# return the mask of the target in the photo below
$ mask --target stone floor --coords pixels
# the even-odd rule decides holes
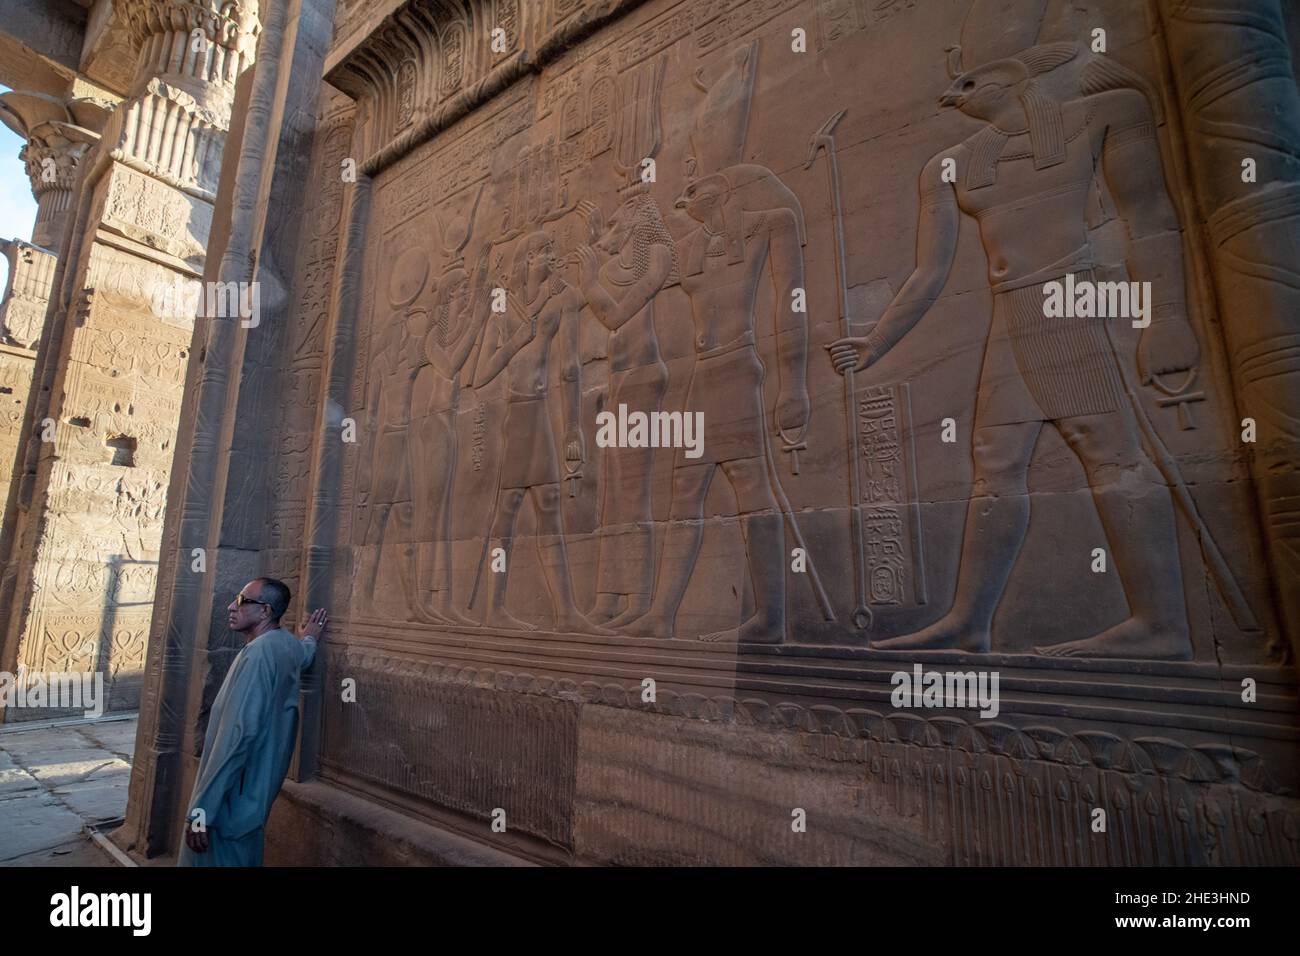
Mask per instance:
[[[85,830],[85,826],[109,824],[124,817],[137,725],[136,714],[123,717],[28,729],[19,724],[0,727],[0,866],[114,866],[114,860],[94,843]]]

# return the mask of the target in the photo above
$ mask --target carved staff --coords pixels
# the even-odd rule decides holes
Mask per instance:
[[[853,534],[856,607],[852,615],[853,624],[862,631],[872,627],[873,615],[867,600],[863,518],[861,510],[860,444],[856,422],[854,372],[850,369],[845,371],[845,412],[850,441],[850,508]],[[843,215],[839,172],[833,135],[834,130],[847,111],[840,110],[827,120],[811,138],[804,170],[811,168],[819,151],[824,149],[828,160],[828,168],[833,204],[832,208],[835,237],[837,282],[839,289],[839,316],[844,336],[853,335],[849,313]]]
[[[806,565],[806,574],[811,588],[826,621],[835,621],[836,617],[834,611],[816,568],[814,561],[800,530],[793,510],[781,484],[770,442],[764,429],[764,450],[772,486],[784,519],[798,547],[804,554]]]

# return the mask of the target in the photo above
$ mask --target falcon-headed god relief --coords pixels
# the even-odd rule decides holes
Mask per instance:
[[[793,290],[804,285],[802,210],[795,195],[766,167],[741,163],[757,54],[757,43],[735,51],[724,74],[708,86],[691,139],[694,160],[689,181],[675,204],[699,224],[676,244],[682,288],[689,298],[695,330],[696,356],[685,405],[687,413],[704,413],[704,439],[701,457],[689,459],[679,448],[674,461],[671,511],[651,610],[628,627],[630,633],[656,637],[674,637],[676,615],[694,571],[703,536],[703,507],[711,483],[719,469],[732,487],[740,516],[755,609],[738,627],[703,636],[705,640],[778,643],[786,638],[785,520],[799,536],[776,474],[764,396],[765,367],[755,341],[755,298],[766,273],[773,283],[781,342],[778,366],[780,386],[775,429],[801,438],[807,427],[810,406],[806,383],[807,322],[804,314],[790,308]]]
[[[967,513],[956,592],[948,615],[920,632],[877,642],[878,649],[953,649],[988,652],[992,620],[1026,534],[1032,506],[1026,483],[1031,457],[1044,424],[1056,428],[1082,465],[1128,602],[1129,617],[1098,634],[1039,650],[1048,655],[1185,659],[1192,657],[1170,484],[1179,481],[1167,454],[1152,460],[1141,441],[1156,442],[1103,318],[1050,317],[1044,312],[1045,287],[1073,275],[1073,282],[1092,282],[1095,262],[1086,226],[1086,206],[1094,175],[1104,179],[1126,228],[1128,278],[1150,284],[1152,299],[1136,357],[1141,378],[1194,368],[1200,352],[1186,315],[1179,225],[1165,185],[1150,105],[1138,89],[1110,89],[1059,102],[1040,79],[1078,54],[1074,43],[1031,45],[1009,56],[992,56],[957,75],[939,101],[985,123],[977,134],[934,155],[921,172],[917,266],[873,330],[866,337],[840,339],[830,349],[837,371],[862,370],[878,360],[926,315],[944,286],[954,261],[961,213],[974,217],[987,258],[994,310],[977,395],[973,436],[974,485]],[[967,21],[960,50],[969,57],[983,30],[997,33],[1007,21],[981,17],[978,3]],[[1027,16],[1032,32],[1020,41],[1034,42],[1039,22]]]

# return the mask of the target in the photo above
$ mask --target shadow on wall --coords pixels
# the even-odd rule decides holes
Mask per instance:
[[[146,622],[143,631],[137,623],[119,627],[118,618],[121,611],[151,607],[158,562],[132,559],[126,556],[114,554],[108,560],[108,576],[99,632],[97,669],[103,672],[107,697],[106,711],[130,711],[138,708],[143,678],[144,647],[148,634],[148,615],[142,619]],[[139,616],[127,615],[138,622]]]

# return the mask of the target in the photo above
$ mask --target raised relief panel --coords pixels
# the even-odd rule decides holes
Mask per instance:
[[[345,362],[340,412],[357,425],[336,484],[307,489],[319,434],[285,435],[273,474],[275,547],[310,532],[302,503],[317,495],[346,514],[337,535],[309,542],[346,614],[331,667],[365,667],[383,702],[330,706],[322,755],[327,775],[475,820],[494,804],[483,779],[519,786],[525,757],[504,736],[509,720],[553,722],[580,749],[551,756],[575,775],[544,776],[554,816],[529,816],[528,834],[585,860],[681,859],[744,862],[797,852],[763,843],[727,782],[788,817],[794,783],[769,767],[772,747],[792,747],[790,778],[838,772],[893,829],[895,862],[1110,864],[1160,856],[1117,837],[1087,843],[1088,809],[1105,801],[1112,820],[1182,832],[1161,854],[1188,862],[1235,856],[1196,828],[1227,791],[1254,801],[1270,835],[1288,824],[1281,790],[1300,781],[1283,745],[1294,735],[1294,676],[1280,665],[1262,561],[1240,524],[1252,510],[1228,392],[1204,276],[1174,200],[1186,186],[1146,80],[1088,48],[1068,2],[1034,0],[928,5],[905,0],[655,0],[630,6],[567,44],[545,42],[581,5],[490,2],[481,7],[529,64],[511,83],[474,92],[486,44],[441,5],[428,25],[443,58],[392,59],[381,83],[361,83],[362,55],[335,68],[353,78],[360,114],[376,116],[370,205],[356,249],[326,246],[339,232],[333,198],[312,213],[314,244],[294,283],[301,329],[284,392],[293,405],[322,390],[318,353]],[[921,660],[1005,678],[994,715],[970,707],[927,713],[895,704],[891,684]],[[335,254],[361,258],[336,331],[351,338],[324,342]],[[427,744],[460,725],[502,763],[484,772],[480,750],[450,750],[425,767]],[[1264,715],[1222,691],[1250,670],[1283,701]],[[820,858],[860,863],[883,851],[866,840],[820,845]],[[822,817],[861,827],[862,805],[827,799]],[[820,51],[792,56],[791,30],[816,30]],[[684,809],[702,780],[711,795],[696,826]],[[1225,758],[1224,709],[1247,729]],[[678,783],[650,790],[628,780],[674,770]],[[539,813],[534,789],[507,816]],[[1135,45],[1131,60],[1155,78],[1155,63]],[[1139,670],[1148,710],[1131,705]],[[377,27],[366,58],[392,40]],[[641,817],[683,829],[656,833]]]
[[[122,165],[115,165],[110,176],[103,216],[104,225],[139,243],[182,260],[201,261],[207,246],[212,217],[211,204],[170,187],[159,181]]]

